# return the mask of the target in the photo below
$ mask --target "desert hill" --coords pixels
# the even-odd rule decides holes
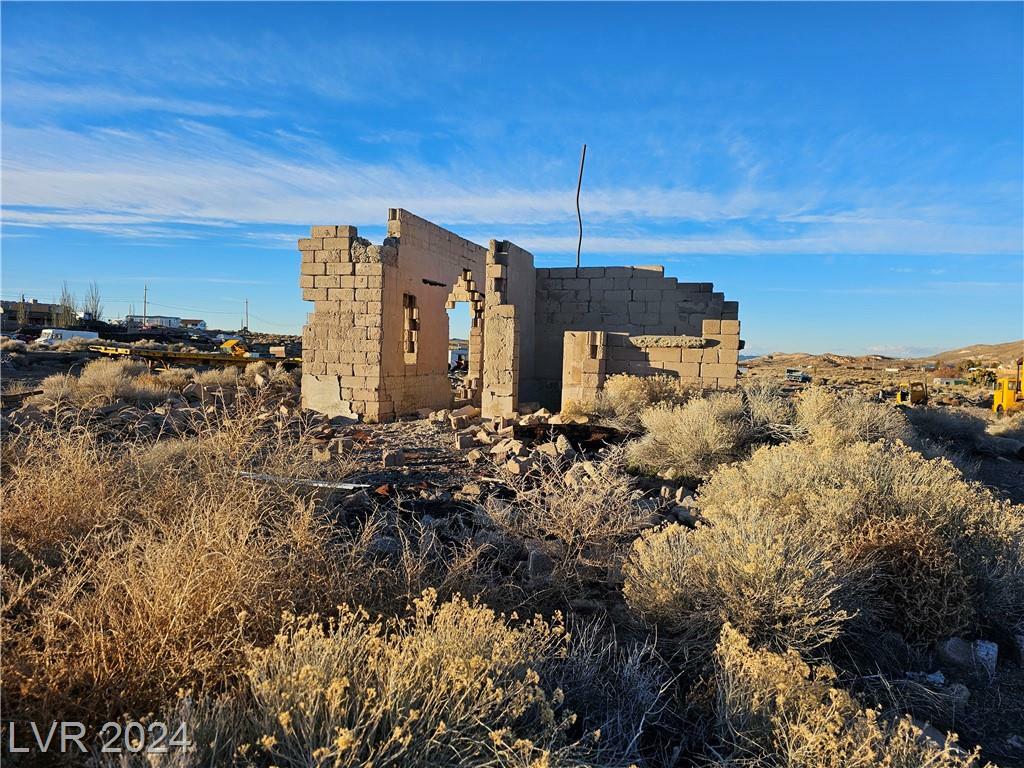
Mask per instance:
[[[764,365],[806,368],[867,368],[884,367],[885,362],[922,364],[926,362],[941,362],[954,365],[968,359],[991,365],[1008,365],[1024,354],[1024,339],[1010,342],[991,344],[977,344],[937,353],[929,356],[913,358],[898,358],[875,354],[850,356],[831,353],[815,354],[799,352],[792,353],[778,352],[750,359],[744,362],[749,367],[756,367]]]

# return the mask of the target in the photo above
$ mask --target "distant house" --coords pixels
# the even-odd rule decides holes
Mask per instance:
[[[49,325],[60,319],[64,314],[66,309],[63,305],[56,303],[46,303],[40,302],[36,299],[22,301],[18,300],[0,300],[0,313],[3,317],[4,325],[11,325],[19,323],[19,314],[24,311],[24,324],[31,325]]]
[[[183,318],[180,322],[180,327],[195,330],[204,331],[208,328],[205,320],[199,319],[187,319]]]
[[[173,328],[179,328],[182,324],[181,318],[177,317],[154,315],[128,315],[125,322],[130,325],[143,325]]]
[[[942,377],[934,377],[932,381],[933,386],[946,386],[965,385],[969,382],[965,379]]]

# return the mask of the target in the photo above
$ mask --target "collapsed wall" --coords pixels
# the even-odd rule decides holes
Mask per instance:
[[[532,254],[508,241],[491,240],[487,249],[401,209],[390,209],[385,241],[379,246],[359,237],[355,226],[313,226],[309,238],[300,239],[302,297],[315,305],[303,332],[303,402],[306,407],[331,415],[378,421],[421,410],[451,407],[453,394],[448,374],[448,309],[465,300],[471,308],[468,371],[460,393],[490,417],[513,415],[527,401],[557,408],[564,399],[585,399],[600,391],[606,376],[615,373],[671,375],[704,387],[735,387],[740,341],[737,303],[728,301],[708,283],[682,283],[664,276],[662,267],[535,268]]]

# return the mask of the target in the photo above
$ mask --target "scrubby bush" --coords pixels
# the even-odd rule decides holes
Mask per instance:
[[[686,659],[703,662],[716,643],[723,624],[727,622],[739,627],[758,646],[780,651],[792,648],[809,655],[838,638],[863,601],[860,593],[864,574],[851,573],[834,562],[836,554],[808,527],[782,517],[739,517],[693,530],[674,524],[648,533],[637,540],[625,568],[624,594],[631,609],[644,619],[658,625],[678,646]]]
[[[1003,418],[988,428],[989,433],[996,436],[1001,437],[1024,441],[1024,411],[1020,411],[1008,417]]]
[[[310,758],[340,766],[394,763],[411,766],[456,763],[472,765],[526,765],[541,760],[557,766],[588,752],[587,745],[571,738],[575,717],[563,709],[563,695],[545,682],[555,662],[566,654],[567,639],[562,626],[537,619],[514,628],[490,610],[459,599],[439,606],[430,594],[416,601],[413,616],[383,624],[346,608],[327,630],[319,621],[295,620],[268,649],[253,651],[249,676],[262,735],[261,746],[276,765],[307,766]]]
[[[671,471],[676,476],[699,479],[719,464],[737,459],[743,456],[756,434],[746,415],[742,396],[734,393],[716,393],[706,398],[692,400],[681,406],[656,406],[642,412],[641,419],[646,434],[629,445],[629,463],[638,470],[653,474]]]
[[[640,425],[640,414],[646,409],[658,404],[669,405],[682,405],[694,395],[694,388],[681,383],[679,379],[664,375],[646,376],[642,377],[620,374],[608,377],[603,391],[605,399],[620,423],[631,431],[637,430]]]
[[[246,644],[272,638],[281,610],[306,610],[352,596],[356,581],[331,554],[329,528],[305,510],[268,507],[259,489],[239,488],[229,497],[204,497],[178,518],[134,527],[113,546],[88,559],[71,558],[64,564],[74,572],[46,589],[35,607],[35,622],[21,629],[7,653],[8,674],[4,681],[10,695],[22,697],[29,708],[61,716],[85,712],[98,718],[128,711],[147,712],[179,688],[217,688],[237,673]]]
[[[570,402],[562,405],[562,413],[566,415],[585,415],[627,432],[638,432],[642,430],[640,417],[643,411],[655,405],[677,405],[687,402],[697,390],[676,378],[665,375],[639,376],[616,374],[607,378],[603,389],[594,400],[583,402]]]
[[[796,406],[796,426],[799,433],[820,444],[848,445],[857,442],[873,442],[879,440],[909,440],[911,433],[906,418],[900,411],[885,403],[872,402],[859,393],[848,393],[840,394],[821,387],[811,387],[803,392]]]
[[[874,570],[877,596],[889,596],[884,605],[895,626],[909,637],[923,641],[940,638],[963,626],[970,615],[979,615],[987,626],[1020,627],[1024,614],[1024,509],[997,499],[981,485],[967,481],[951,463],[943,459],[926,459],[905,445],[880,443],[838,446],[798,443],[758,450],[749,461],[720,469],[702,486],[699,501],[703,515],[714,525],[728,526],[744,520],[793,519],[813,530],[826,546]]]
[[[779,442],[794,438],[795,407],[791,398],[785,393],[777,382],[762,378],[755,378],[744,383],[741,390],[748,419],[754,431],[762,442]]]
[[[0,336],[0,352],[9,353],[25,353],[27,350],[27,346],[25,342],[5,336]]]
[[[273,637],[282,610],[310,610],[355,597],[384,569],[368,547],[374,524],[352,531],[336,528],[300,494],[238,478],[239,469],[267,472],[286,464],[292,477],[305,474],[309,447],[276,439],[244,416],[203,426],[196,437],[152,444],[143,441],[107,443],[84,428],[25,430],[4,440],[3,518],[5,586],[19,584],[17,601],[4,604],[4,697],[8,710],[47,717],[75,710],[98,719],[130,709],[139,713],[166,700],[179,687],[216,686],[237,673],[246,642]],[[344,464],[311,466],[344,478]]]
[[[221,368],[213,368],[197,373],[194,378],[196,384],[211,388],[221,387],[230,389],[238,386],[240,377],[240,373],[238,368],[233,366],[226,366]]]
[[[48,377],[42,381],[43,393],[37,397],[42,401],[82,407],[92,407],[105,405],[121,400],[138,404],[160,402],[176,389],[177,379],[173,376],[162,377],[151,373],[145,363],[129,360],[102,358],[88,362],[77,377],[71,374],[59,374]]]
[[[101,443],[89,431],[78,429],[60,435],[51,431],[34,431],[4,440],[4,481],[0,487],[0,519],[4,533],[5,561],[9,562],[18,555],[51,563],[59,563],[63,549],[73,544],[97,527],[103,527],[126,515],[125,503],[131,496],[127,481],[129,473],[123,454]]]
[[[864,521],[852,534],[843,549],[852,561],[871,566],[872,589],[879,596],[875,603],[875,614],[880,625],[896,628],[912,641],[934,639],[941,635],[956,635],[973,625],[975,618],[973,601],[967,576],[950,544],[915,517]]]
[[[968,768],[979,765],[978,752],[963,752],[950,737],[941,745],[928,740],[908,716],[891,723],[881,718],[876,710],[864,709],[850,694],[835,686],[835,675],[829,667],[810,668],[796,652],[777,653],[753,647],[738,629],[726,624],[715,651],[717,702],[716,730],[721,743],[716,752],[719,765],[777,765],[792,768],[873,768],[880,766],[931,768]]]
[[[622,449],[613,449],[600,462],[580,461],[564,466],[555,461],[544,462],[542,471],[531,476],[509,480],[516,491],[513,499],[489,498],[485,504],[486,524],[497,528],[513,541],[535,548],[552,560],[551,582],[561,590],[573,592],[586,580],[607,580],[625,555],[631,542],[642,529],[650,524],[650,512],[638,503],[642,495],[625,471]]]

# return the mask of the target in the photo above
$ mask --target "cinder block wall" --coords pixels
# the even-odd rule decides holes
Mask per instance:
[[[302,262],[300,281],[304,299],[315,303],[303,332],[303,405],[330,415],[360,416],[369,421],[384,420],[422,408],[443,408],[451,406],[452,395],[448,378],[448,318],[445,309],[450,300],[468,299],[477,309],[469,353],[480,384],[483,302],[482,298],[486,249],[401,209],[389,210],[388,236],[380,247],[358,237],[355,226],[313,226],[310,237],[299,240]]]
[[[303,331],[303,367],[302,396],[304,406],[331,415],[360,415],[372,421],[388,415],[381,408],[381,364],[383,273],[385,264],[394,262],[397,257],[397,243],[387,241],[378,247],[358,237],[356,227],[326,225],[311,227],[311,237],[300,239],[298,244],[301,254],[300,285],[304,299],[313,302],[314,308]]]
[[[532,254],[507,241],[491,240],[486,259],[486,288],[485,292],[483,389],[481,406],[484,417],[500,417],[518,410],[519,403],[531,397],[534,377],[535,313],[536,280]]]
[[[466,299],[473,307],[468,388],[488,416],[506,415],[533,400],[557,409],[562,397],[563,369],[571,374],[570,395],[596,391],[610,372],[664,372],[704,386],[734,387],[740,342],[737,303],[729,302],[708,283],[680,283],[663,275],[663,267],[533,268],[533,255],[509,242],[493,240],[488,250],[400,208],[388,211],[388,236],[379,247],[358,236],[355,226],[313,226],[310,237],[299,240],[303,298],[315,304],[303,332],[303,401],[305,406],[332,415],[359,416],[374,422],[423,408],[447,408],[453,400],[448,378],[448,319],[445,310]],[[702,349],[675,347],[663,339],[650,345],[617,339],[621,336],[701,336]],[[599,332],[599,336],[567,336],[567,331]],[[569,355],[562,354],[567,337]]]
[[[665,278],[661,266],[621,267],[541,268],[536,270],[535,343],[535,383],[537,398],[548,407],[560,407],[563,366],[563,346],[566,331],[601,331],[631,335],[704,336],[704,321],[738,321],[738,302],[725,300],[724,294],[714,291],[712,283],[680,283],[674,278]],[[713,329],[713,325],[706,330],[714,337]]]
[[[724,389],[736,387],[737,381],[740,324],[738,320],[704,320],[702,325],[706,333],[699,337],[656,335],[631,336],[625,333],[585,331],[567,331],[564,336],[561,400],[563,406],[570,402],[585,402],[593,400],[603,388],[608,376],[619,374],[639,376],[664,375],[679,379],[683,383],[706,389]]]
[[[398,259],[384,271],[383,352],[382,390],[384,402],[388,403],[395,414],[404,414],[423,408],[439,409],[451,407],[452,396],[448,375],[449,325],[445,307],[453,293],[459,294],[458,284],[477,301],[484,278],[486,252],[484,248],[402,209],[390,209],[387,234],[399,242]],[[407,295],[415,300],[415,346],[412,352],[407,351],[405,337],[407,333]]]

